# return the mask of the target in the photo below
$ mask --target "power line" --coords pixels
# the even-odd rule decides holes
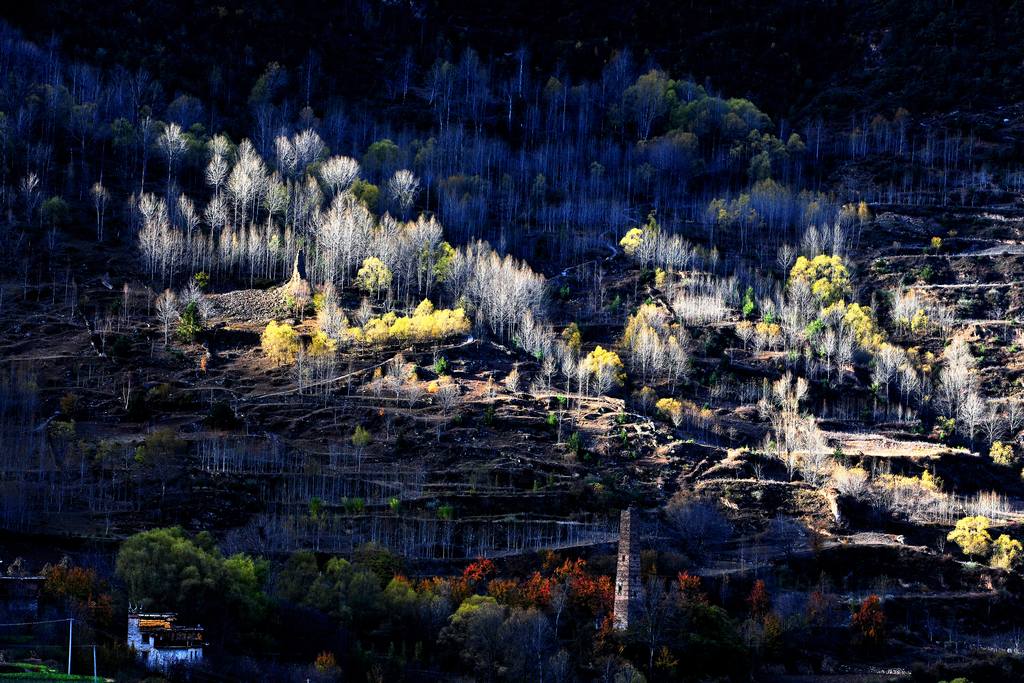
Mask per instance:
[[[44,624],[57,623],[61,623],[71,621],[75,621],[71,618],[62,618],[64,619],[59,619],[39,621],[18,622],[6,623],[0,623],[0,627],[13,626],[20,626]]]
[[[66,644],[62,643],[39,643],[37,644],[0,644],[0,650],[18,649],[25,650],[37,650],[44,647],[55,648],[67,648]],[[89,644],[81,645],[75,644],[72,649],[89,649],[94,647],[94,644]]]
[[[0,623],[0,627],[29,626],[47,624],[54,624],[67,622],[69,627],[67,648],[68,652],[67,674],[71,675],[72,657],[72,651],[74,648],[91,649],[93,657],[93,679],[98,679],[97,675],[96,644],[74,645],[72,640],[73,636],[74,618],[16,622]],[[34,650],[40,647],[52,647],[55,645],[44,644],[39,645],[4,645],[2,649],[18,648]]]
[[[65,618],[61,619],[0,623],[0,627],[29,626],[45,624],[68,623],[68,638],[67,647],[68,651],[67,670],[67,674],[71,675],[72,659],[74,618]]]

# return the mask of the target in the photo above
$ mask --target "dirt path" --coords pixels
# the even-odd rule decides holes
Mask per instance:
[[[1012,241],[982,240],[986,243],[992,243],[992,246],[953,253],[936,254],[932,253],[881,255],[878,260],[887,261],[893,261],[927,259],[957,259],[983,257],[1015,256],[1024,255],[1024,243]]]
[[[1016,287],[1024,285],[1024,280],[1017,280],[1008,282],[975,283],[935,284],[920,284],[901,286],[900,290],[941,290],[945,289],[954,290],[959,290],[982,289],[982,288],[993,289],[1012,287]]]
[[[593,259],[564,269],[557,275],[551,278],[552,282],[568,277],[568,275],[571,271],[579,269],[591,264],[599,261],[598,259]],[[619,250],[611,241],[605,241],[603,245],[611,251],[610,255],[600,260],[602,262],[606,262],[614,259],[618,256]]]

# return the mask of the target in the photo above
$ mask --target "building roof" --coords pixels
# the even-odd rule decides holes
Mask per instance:
[[[138,619],[139,632],[153,637],[155,646],[162,648],[185,648],[202,646],[204,629],[201,625],[187,626],[180,626],[176,624],[177,614],[172,612],[163,612],[149,613],[131,612],[128,617]]]

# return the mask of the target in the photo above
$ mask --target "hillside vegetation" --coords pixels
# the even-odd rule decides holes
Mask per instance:
[[[132,681],[146,675],[122,643],[128,606],[173,611],[206,627],[208,646],[197,676],[279,680],[916,680],[1014,680],[1024,671],[1019,648],[1024,481],[1024,217],[1019,57],[979,47],[997,28],[976,5],[921,3],[826,3],[802,13],[784,2],[755,17],[743,2],[697,11],[681,6],[662,18],[696,17],[681,35],[701,37],[686,48],[652,27],[650,52],[636,42],[654,11],[642,4],[595,19],[600,4],[571,11],[556,46],[523,47],[542,9],[486,46],[493,7],[473,12],[440,4],[340,6],[278,26],[281,11],[257,2],[166,16],[169,7],[108,4],[86,19],[73,4],[54,3],[50,19],[23,7],[0,32],[0,456],[0,549],[9,575],[43,575],[41,619],[75,616],[78,642],[98,645],[100,671]],[[636,508],[643,540],[639,619],[620,632],[611,617],[620,510]],[[762,28],[784,26],[778,45],[839,15],[852,24],[816,67],[807,55],[763,46]],[[0,661],[22,662],[24,648],[59,662],[64,624],[0,631]],[[938,93],[932,84],[968,64],[982,70]],[[75,671],[87,670],[93,652],[73,652]],[[1015,31],[1017,6],[998,8]],[[601,30],[622,17],[621,40]],[[55,21],[47,47],[35,39]]]

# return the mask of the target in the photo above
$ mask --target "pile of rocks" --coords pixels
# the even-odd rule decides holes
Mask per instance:
[[[211,316],[229,321],[239,321],[264,323],[288,313],[290,308],[296,303],[302,304],[308,302],[312,296],[312,289],[306,275],[304,253],[300,250],[295,259],[291,279],[283,286],[266,290],[249,289],[209,295]]]
[[[212,318],[230,321],[258,322],[264,323],[281,315],[286,309],[287,305],[283,288],[274,288],[266,290],[252,289],[237,290],[221,294],[208,294]]]

